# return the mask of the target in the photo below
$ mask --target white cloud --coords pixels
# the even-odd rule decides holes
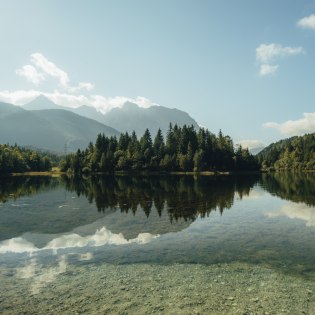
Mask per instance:
[[[261,76],[263,76],[275,74],[279,67],[279,65],[262,64],[261,66],[260,64],[260,70],[259,72]]]
[[[297,26],[302,27],[300,28],[310,29],[315,31],[315,14],[310,15],[301,19],[297,22]]]
[[[34,53],[32,54],[31,55],[31,61],[35,66],[41,70],[46,74],[57,79],[62,87],[67,88],[68,85],[70,80],[67,73],[59,68],[52,62],[48,60],[45,56],[40,53]]]
[[[241,145],[244,148],[248,148],[250,150],[263,148],[265,146],[261,141],[257,140],[240,140],[242,141],[238,141],[237,145]]]
[[[67,87],[67,90],[72,93],[75,93],[85,89],[85,90],[90,91],[93,89],[94,89],[94,85],[90,83],[84,82],[79,82],[78,86],[71,87]]]
[[[283,123],[268,122],[262,125],[266,128],[271,128],[279,130],[282,134],[290,136],[302,135],[306,133],[308,133],[315,132],[315,113],[303,113],[303,118],[295,120],[290,120]]]
[[[37,85],[43,81],[45,80],[45,78],[43,74],[37,71],[38,70],[31,65],[26,65],[19,69],[16,70],[16,74],[22,77],[25,77],[28,81]]]
[[[46,58],[43,54],[37,52],[30,55],[32,65],[26,65],[21,68],[16,70],[17,74],[24,77],[29,81],[35,84],[39,84],[47,79],[47,77],[55,78],[58,82],[60,87],[65,90],[71,93],[76,93],[83,90],[91,91],[94,87],[93,83],[85,82],[81,82],[76,86],[70,86],[70,79],[68,74],[51,61]]]
[[[117,107],[121,107],[127,102],[132,102],[143,108],[147,108],[153,105],[159,105],[142,96],[137,96],[136,98],[132,98],[123,96],[107,97],[101,95],[88,93],[94,88],[94,84],[87,82],[79,82],[77,86],[70,85],[69,75],[55,64],[49,60],[42,54],[38,52],[31,54],[31,61],[32,65],[26,65],[21,68],[16,70],[16,74],[25,78],[32,83],[37,84],[44,82],[48,78],[55,78],[58,82],[58,88],[53,91],[49,92],[34,89],[28,90],[20,90],[12,91],[4,90],[0,91],[0,101],[10,103],[16,105],[23,105],[31,101],[40,95],[44,95],[45,96],[58,105],[74,108],[84,105],[93,107],[104,114],[113,108]]]
[[[272,43],[274,44],[261,44],[256,50],[256,58],[259,62],[264,63],[268,63],[272,62],[278,57],[282,57],[299,54],[303,52],[303,48],[301,47],[283,47],[282,45],[276,44]]]
[[[279,67],[279,65],[275,62],[280,58],[300,54],[304,52],[303,47],[286,47],[279,44],[271,43],[273,44],[262,44],[256,48],[256,59],[260,65],[260,70],[259,72],[261,76],[272,75],[270,74],[275,74]]]

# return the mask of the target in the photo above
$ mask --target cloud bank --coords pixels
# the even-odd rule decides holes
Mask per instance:
[[[305,17],[301,19],[297,22],[297,26],[304,29],[309,29],[315,31],[315,14],[312,14],[312,15]]]
[[[303,134],[315,132],[315,113],[303,113],[303,118],[295,120],[289,120],[283,123],[269,122],[263,124],[263,127],[268,128],[279,130],[281,134],[289,136],[294,136],[303,135]]]
[[[132,102],[143,108],[147,108],[153,105],[159,105],[142,96],[138,96],[134,98],[122,96],[108,97],[97,94],[91,94],[91,91],[95,88],[93,84],[89,82],[80,82],[76,85],[72,85],[68,73],[59,67],[39,52],[37,52],[30,55],[30,64],[25,65],[15,71],[17,75],[25,79],[37,87],[33,89],[9,91],[10,90],[4,90],[0,91],[0,101],[16,105],[23,105],[31,101],[40,95],[44,95],[45,96],[55,103],[62,106],[74,108],[84,105],[90,106],[95,108],[100,112],[104,114],[113,108],[117,107],[121,107],[127,102]],[[52,91],[47,91],[43,88],[38,90],[38,86],[44,86],[48,80],[54,80],[57,84],[56,88]]]
[[[302,47],[292,47],[288,46],[286,47],[279,44],[271,43],[273,44],[262,44],[256,48],[256,60],[259,62],[260,66],[259,74],[262,76],[272,75],[276,73],[279,67],[278,60],[285,57],[296,55],[303,53],[304,51]]]

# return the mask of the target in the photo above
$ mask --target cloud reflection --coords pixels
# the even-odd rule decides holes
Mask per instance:
[[[148,243],[153,239],[159,236],[148,233],[140,233],[137,237],[133,239],[127,240],[122,233],[116,234],[107,229],[104,226],[96,231],[95,234],[85,236],[81,236],[75,233],[63,235],[55,238],[48,242],[44,247],[40,248],[37,247],[31,242],[22,237],[13,238],[5,241],[0,242],[0,253],[6,253],[10,252],[17,253],[29,252],[30,253],[35,252],[41,250],[45,250],[50,249],[55,251],[59,249],[83,247],[96,247],[106,245],[124,245],[134,243],[140,244],[144,244]]]
[[[30,289],[33,294],[38,294],[42,288],[46,286],[49,283],[53,282],[59,274],[61,274],[65,272],[68,264],[67,259],[67,255],[62,255],[58,258],[58,262],[57,266],[48,267],[44,267],[40,264],[39,264],[35,258],[30,261],[26,266],[17,268],[16,271],[16,277],[22,279],[32,279],[32,281]]]
[[[277,212],[273,212],[267,213],[268,218],[269,217],[276,217],[285,216],[291,219],[298,219],[302,220],[306,222],[306,226],[312,227],[315,226],[315,207],[310,207],[304,204],[288,203],[284,205],[283,205],[279,211]]]

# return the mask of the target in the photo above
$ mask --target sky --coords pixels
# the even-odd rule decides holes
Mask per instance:
[[[111,0],[66,0],[0,0],[0,101],[20,105],[28,102],[40,94],[46,95],[57,104],[72,107],[89,104],[104,113],[128,100],[145,107],[159,105],[186,111],[201,125],[216,133],[221,129],[223,133],[231,136],[235,142],[251,148],[271,143],[283,138],[315,131],[315,95],[314,91],[315,49],[315,0],[241,0],[237,1],[229,0]]]

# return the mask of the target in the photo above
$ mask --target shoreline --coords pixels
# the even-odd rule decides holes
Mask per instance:
[[[190,171],[192,172],[176,171],[169,172],[161,171],[116,171],[114,172],[99,172],[83,174],[77,177],[85,177],[99,175],[126,175],[137,176],[142,175],[140,176],[161,175],[187,175],[192,176],[190,175],[199,176],[221,176],[242,175],[256,175],[264,173],[264,171],[255,171],[233,172],[228,171],[224,172],[217,171],[219,172],[209,171],[196,172]],[[42,172],[28,172],[20,173],[16,172],[8,174],[0,174],[0,178],[3,177],[32,176],[45,176],[58,177],[63,175],[70,176],[76,176],[67,172],[55,171],[46,171]]]

